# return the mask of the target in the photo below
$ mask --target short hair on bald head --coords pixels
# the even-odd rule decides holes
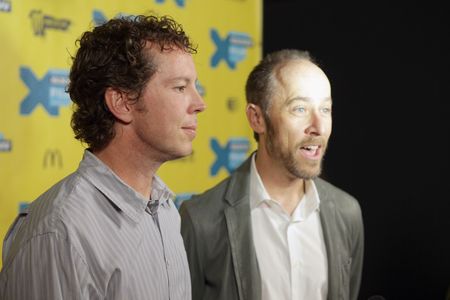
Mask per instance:
[[[260,107],[263,113],[265,120],[269,122],[268,114],[271,104],[271,100],[275,91],[276,75],[277,71],[288,63],[295,60],[305,60],[313,63],[317,65],[308,51],[293,49],[285,49],[273,52],[265,56],[253,69],[249,75],[245,87],[247,103],[251,103]],[[254,136],[257,142],[259,140],[258,135],[254,132]]]

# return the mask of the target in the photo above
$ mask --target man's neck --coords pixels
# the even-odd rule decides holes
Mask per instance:
[[[119,145],[113,140],[107,147],[99,151],[95,151],[94,155],[100,159],[104,163],[120,178],[127,184],[146,199],[150,199],[153,178],[162,163],[150,160],[149,158],[142,155],[137,151],[127,151],[128,147],[123,147]]]
[[[288,172],[285,168],[280,165],[279,161],[272,160],[270,156],[265,153],[258,151],[255,161],[257,170],[260,176],[266,190],[272,199],[278,201],[288,215],[292,215],[292,214],[305,193],[305,183],[303,179],[295,177]]]

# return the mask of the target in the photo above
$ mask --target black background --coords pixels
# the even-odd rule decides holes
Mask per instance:
[[[355,196],[362,207],[365,226],[365,257],[360,299],[366,299],[374,295],[381,295],[388,300],[405,299],[444,300],[450,283],[450,239],[449,152],[449,70],[450,11],[430,2],[413,4],[408,2],[403,6],[384,6],[377,2],[346,6],[339,2],[330,4],[313,1],[264,0],[263,47],[265,53],[284,48],[295,48],[309,50],[327,74],[332,84],[333,108],[333,132],[324,165],[323,177]]]

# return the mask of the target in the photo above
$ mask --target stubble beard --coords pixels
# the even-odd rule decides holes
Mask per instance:
[[[181,159],[189,156],[193,154],[192,141],[193,140],[189,141],[189,149],[183,150],[177,148],[181,146],[163,147],[161,143],[147,140],[145,133],[140,134],[138,131],[139,138],[147,145],[149,151],[155,155],[154,159],[162,163],[175,160]],[[137,102],[133,105],[137,105],[136,109],[139,113],[144,115],[144,116],[149,114],[149,111],[145,105],[141,102]]]
[[[296,178],[307,180],[314,179],[318,177],[321,173],[322,167],[322,162],[326,148],[325,143],[322,148],[322,156],[320,160],[316,161],[306,161],[302,163],[297,159],[295,154],[301,148],[300,144],[296,145],[294,151],[284,151],[279,147],[280,143],[276,143],[274,130],[272,126],[268,124],[268,129],[266,143],[266,148],[269,155],[275,160],[281,161],[282,164],[291,175]]]

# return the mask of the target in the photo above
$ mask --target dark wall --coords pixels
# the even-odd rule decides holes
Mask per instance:
[[[343,7],[341,3],[331,5],[318,2],[305,4],[300,1],[264,0],[264,53],[284,48],[308,49],[316,58],[331,80],[334,105],[333,110],[333,133],[324,165],[324,177],[355,196],[359,201],[363,211],[366,239],[365,262],[360,299],[367,299],[373,295],[381,295],[387,299],[444,299],[450,283],[450,197],[448,193],[449,143],[449,63],[450,16],[442,6],[436,7],[430,2],[400,7],[381,6],[364,2],[364,6]]]

